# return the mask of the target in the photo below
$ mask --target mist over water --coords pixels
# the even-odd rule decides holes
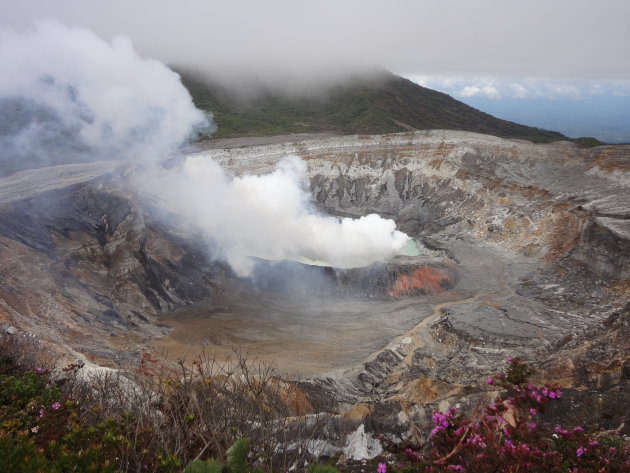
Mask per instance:
[[[311,203],[305,164],[298,156],[288,156],[279,163],[274,172],[263,175],[230,176],[208,156],[194,156],[185,160],[180,169],[165,171],[146,183],[148,191],[167,209],[185,220],[194,229],[202,233],[212,247],[220,249],[221,255],[240,276],[249,276],[254,264],[253,256],[277,261],[281,259],[323,261],[332,266],[345,267],[360,267],[404,253],[410,238],[398,230],[394,221],[372,214],[355,219],[349,218],[340,219],[320,214]]]

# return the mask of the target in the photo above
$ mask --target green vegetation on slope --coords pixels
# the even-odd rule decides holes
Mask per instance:
[[[183,83],[189,90],[197,107],[213,113],[218,126],[217,138],[274,135],[293,133],[330,132],[341,134],[377,134],[428,129],[446,129],[470,131],[508,138],[515,138],[538,142],[550,142],[570,139],[560,133],[522,125],[497,118],[473,108],[443,93],[422,87],[406,79],[381,71],[368,78],[356,79],[330,88],[318,95],[288,95],[261,88],[247,100],[243,100],[233,91],[223,86],[203,80],[193,74],[180,71]]]

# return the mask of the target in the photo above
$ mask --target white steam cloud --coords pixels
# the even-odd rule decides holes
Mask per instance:
[[[0,76],[0,175],[20,169],[56,164],[107,159],[143,159],[143,166],[137,166],[137,182],[162,200],[169,209],[202,234],[239,275],[247,275],[253,266],[252,257],[323,261],[336,266],[360,266],[399,254],[410,238],[395,229],[395,223],[375,215],[354,219],[338,219],[318,214],[311,205],[306,178],[306,165],[295,156],[281,162],[275,172],[260,176],[229,177],[218,164],[207,158],[187,158],[179,169],[162,169],[157,164],[162,158],[169,157],[196,131],[208,130],[212,123],[203,112],[195,108],[178,75],[158,61],[140,58],[127,37],[118,37],[107,43],[87,29],[69,28],[55,22],[40,22],[29,32],[0,31],[0,62],[3,72]]]
[[[0,175],[14,170],[53,164],[111,159],[163,156],[182,144],[193,131],[207,129],[211,123],[203,112],[195,108],[188,92],[181,83],[178,75],[158,61],[142,58],[137,54],[128,38],[120,36],[108,43],[87,29],[69,28],[54,22],[38,22],[32,30],[20,33],[10,30],[0,30]]]
[[[273,173],[262,175],[229,176],[218,164],[206,156],[189,157],[178,171],[170,170],[154,181],[153,193],[167,209],[181,216],[210,241],[213,247],[220,247],[224,257],[238,275],[247,276],[255,262],[249,257],[318,261],[338,267],[358,267],[401,254],[410,238],[396,229],[395,221],[372,214],[356,219],[346,218],[340,219],[319,214],[311,204],[306,175],[306,164],[296,156],[289,156],[280,162]]]

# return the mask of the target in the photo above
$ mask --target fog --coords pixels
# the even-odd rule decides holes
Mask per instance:
[[[627,52],[630,36],[627,20],[630,15],[630,3],[624,0],[529,0],[479,0],[472,2],[413,0],[361,0],[308,2],[291,0],[245,1],[188,0],[182,3],[165,0],[108,1],[84,0],[23,0],[3,5],[0,25],[22,28],[30,27],[34,19],[51,18],[69,25],[88,27],[107,40],[119,34],[129,35],[140,53],[165,62],[200,67],[210,74],[254,72],[276,81],[287,75],[294,79],[325,78],[356,65],[379,65],[399,74],[503,76],[520,77],[630,79],[630,57]]]

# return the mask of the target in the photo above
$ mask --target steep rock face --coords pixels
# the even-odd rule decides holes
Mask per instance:
[[[408,134],[359,137],[329,137],[292,143],[216,149],[203,152],[236,173],[267,173],[285,155],[296,154],[308,161],[312,197],[322,207],[332,213],[358,215],[374,212],[395,218],[401,229],[414,235],[435,233],[448,227],[451,233],[463,233],[540,259],[553,260],[576,248],[575,257],[590,268],[619,279],[628,277],[628,265],[621,262],[614,268],[610,266],[609,255],[615,253],[615,248],[604,250],[611,244],[621,247],[629,237],[627,222],[630,205],[630,173],[627,162],[630,146],[609,146],[583,150],[572,143],[564,142],[542,145],[463,132],[433,130]],[[608,233],[620,239],[618,243],[612,241]]]
[[[1,244],[0,257],[3,284],[0,288],[1,311],[12,323],[51,339],[77,343],[89,352],[107,349],[107,343],[90,344],[90,337],[99,337],[99,333],[118,336],[134,330],[156,335],[165,332],[150,318],[157,313],[183,306],[207,298],[210,294],[209,280],[213,271],[203,248],[173,233],[148,216],[129,191],[124,189],[124,172],[111,164],[98,163],[94,165],[62,166],[16,174],[3,179],[0,186],[6,191],[0,204],[0,240]],[[57,182],[42,189],[41,184]]]

